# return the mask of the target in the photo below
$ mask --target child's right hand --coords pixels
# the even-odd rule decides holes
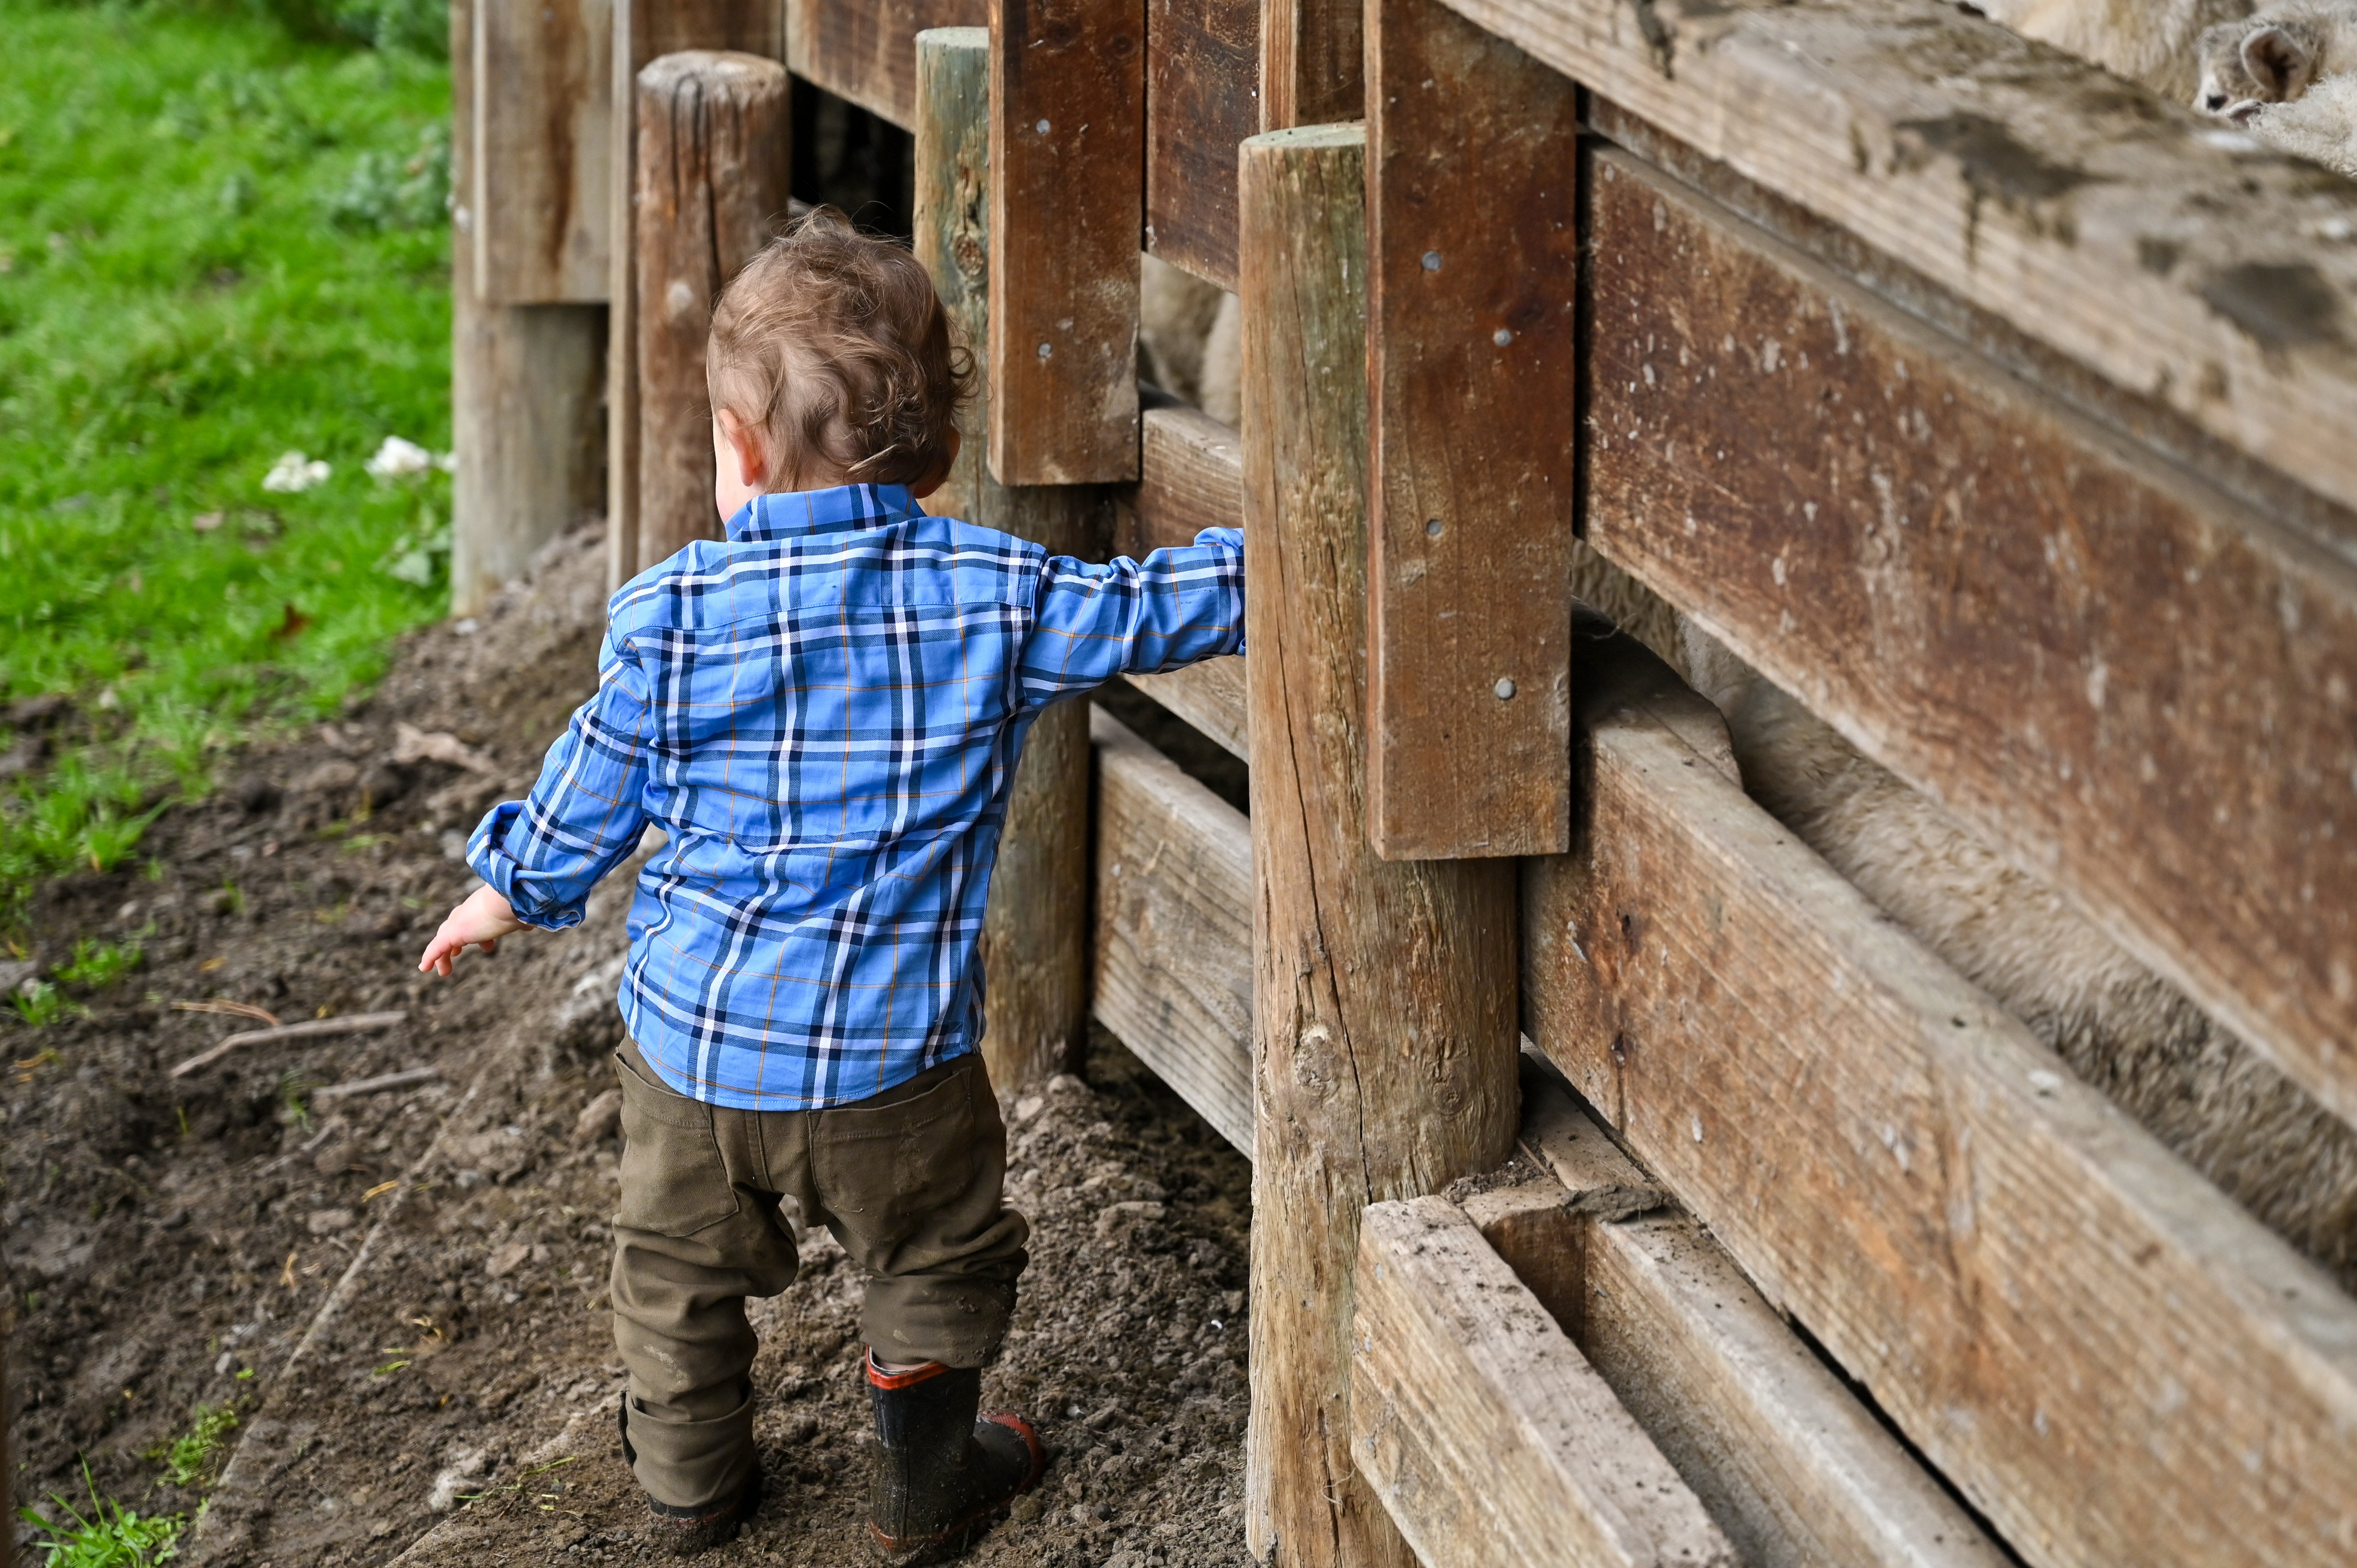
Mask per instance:
[[[487,954],[494,952],[500,938],[525,929],[524,923],[515,918],[510,901],[495,888],[486,884],[454,909],[441,925],[419,961],[419,970],[447,978],[451,974],[453,961],[468,946],[479,945]]]

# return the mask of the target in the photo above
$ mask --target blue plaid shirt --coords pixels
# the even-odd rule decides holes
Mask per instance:
[[[1029,725],[1047,705],[1124,673],[1163,671],[1242,648],[1244,602],[1240,532],[1210,529],[1192,546],[1091,565],[992,530],[925,515],[900,486],[854,486],[760,497],[728,522],[726,542],[695,542],[626,585],[612,598],[597,693],[576,712],[526,800],[497,805],[472,835],[468,862],[531,925],[555,930],[577,923],[591,886],[632,852],[650,822],[669,836],[638,876],[619,1004],[648,1062],[679,1092],[717,1105],[784,1111],[857,1101],[979,1047],[982,981],[974,952],[1012,777]]]

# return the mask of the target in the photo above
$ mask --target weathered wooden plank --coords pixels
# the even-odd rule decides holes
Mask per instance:
[[[1577,93],[1570,81],[1431,0],[1382,0],[1368,6],[1370,510],[1371,529],[1369,836],[1384,858],[1416,859],[1560,853],[1568,845],[1571,566],[1575,526],[1577,203]]]
[[[985,361],[993,392],[988,428],[990,469],[1006,484],[1076,484],[1135,479],[1139,461],[1136,368],[1140,243],[1143,220],[1144,0],[992,0],[989,328]]]
[[[468,616],[482,608],[501,585],[522,575],[543,542],[594,512],[597,503],[599,309],[593,306],[520,306],[486,303],[474,281],[476,199],[468,194],[454,210],[452,381],[454,427],[461,460],[453,479],[451,613]],[[476,6],[463,0],[452,8],[454,190],[469,194],[476,188]]]
[[[1006,1088],[1065,1070],[1083,1044],[1088,1013],[1089,860],[1086,835],[1073,827],[1089,820],[1090,757],[1088,704],[1075,702],[1055,705],[1034,721],[1016,773],[978,951],[986,974],[985,1053],[995,1082]],[[985,28],[929,29],[916,42],[915,251],[933,278],[958,340],[970,346],[986,340],[990,308],[991,140],[989,126],[990,36]],[[1060,553],[1090,554],[1099,532],[1095,495],[1069,488],[1002,486],[987,472],[981,433],[987,428],[994,387],[977,377],[976,401],[964,413],[964,442],[949,483],[927,501],[931,510],[1035,541]]]
[[[916,39],[926,29],[987,26],[989,0],[786,0],[785,58],[793,73],[903,128],[915,128],[917,99]]]
[[[1259,37],[1259,98],[1262,130],[1356,121],[1363,116],[1364,77],[1362,0],[1261,0]]]
[[[2357,220],[2357,188],[2298,160],[2266,152],[2179,107],[2164,105],[2075,59],[1932,0],[1659,0],[1634,8],[1614,0],[1448,0],[1455,9],[1751,179],[1819,214],[2124,386],[2143,392],[2348,507],[2357,499],[2357,253],[2330,240]],[[2357,529],[2343,515],[2338,547],[2357,556]]]
[[[638,72],[660,55],[693,48],[724,49],[774,57],[782,53],[783,0],[608,0],[613,25],[609,166],[612,210],[609,221],[611,279],[608,289],[607,487],[608,585],[617,587],[640,569],[638,515],[640,472],[640,383],[635,245],[627,242],[635,233],[636,100]]]
[[[2140,452],[1637,159],[1608,151],[1596,158],[1587,542],[1711,629],[1894,771],[1929,791],[2074,898],[2123,946],[2168,975],[2345,1118],[2357,1111],[2357,569]]]
[[[1211,660],[1165,674],[1128,677],[1132,684],[1231,753],[1249,763],[1250,752],[1245,671],[1241,656]]]
[[[1094,1015],[1222,1134],[1249,1157],[1253,1150],[1251,839],[1247,819],[1100,708],[1092,714],[1091,734],[1097,758],[1093,1004]]]
[[[1525,862],[1524,1000],[1531,1035],[1779,1308],[1798,1318],[2028,1561],[2063,1568],[2128,1563],[2328,1564],[2357,1548],[2357,1305],[2076,1079],[2017,1021],[1936,961],[1653,716],[1672,683],[1631,644],[1582,653],[1585,745],[1578,843],[1571,855]],[[1614,666],[1654,671],[1635,701]]]
[[[608,91],[614,31],[610,0],[550,0],[545,5],[482,5],[471,7],[472,141],[468,201],[472,211],[473,273],[478,296],[489,305],[606,303],[611,285],[613,102]]]
[[[1145,247],[1157,256],[1232,292],[1236,285],[1236,150],[1242,140],[1263,130],[1258,86],[1261,5],[1257,0],[1146,0]]]
[[[1361,1218],[1351,1401],[1351,1453],[1426,1568],[1500,1568],[1562,1564],[1735,1568],[1739,1558],[1690,1489],[1536,1299],[1458,1208],[1437,1197],[1371,1205]]]
[[[721,537],[722,523],[714,508],[714,456],[705,371],[712,306],[727,280],[765,244],[787,210],[791,124],[786,69],[776,60],[740,52],[687,50],[662,56],[640,70],[638,82],[635,222],[639,395],[638,572],[655,565],[694,540]]]
[[[1203,528],[1240,526],[1243,514],[1242,441],[1238,431],[1187,405],[1171,403],[1146,408],[1141,416],[1140,472],[1137,483],[1113,490],[1115,511],[1114,543],[1116,552],[1140,559],[1154,549],[1190,543]]]
[[[1240,289],[1244,307],[1244,439],[1253,853],[1255,875],[1255,1118],[1247,1538],[1256,1552],[1301,1565],[1403,1563],[1407,1554],[1346,1452],[1350,1316],[1358,1211],[1364,1203],[1427,1191],[1501,1163],[1517,1122],[1512,982],[1497,961],[1514,948],[1513,876],[1506,862],[1383,863],[1363,834],[1366,587],[1363,128],[1323,126],[1266,134],[1243,144]]]

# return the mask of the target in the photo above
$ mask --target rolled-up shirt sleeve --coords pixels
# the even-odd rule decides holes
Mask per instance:
[[[1216,527],[1200,532],[1193,545],[1156,550],[1140,562],[1125,557],[1099,565],[1060,555],[1047,561],[1035,626],[1024,647],[1021,663],[1022,702],[1031,708],[1095,688],[1118,674],[1159,672],[1243,650],[1245,600],[1242,531]]]
[[[467,847],[469,867],[508,899],[518,919],[543,929],[564,929],[580,922],[590,889],[635,849],[647,821],[643,800],[652,723],[644,672],[628,649],[618,650],[610,636],[601,650],[598,691],[575,713],[564,735],[550,747],[538,780],[526,800],[497,804],[477,828]]]

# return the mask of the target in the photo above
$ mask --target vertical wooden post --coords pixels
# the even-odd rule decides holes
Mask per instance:
[[[1255,1101],[1247,1534],[1255,1554],[1292,1567],[1405,1563],[1411,1559],[1347,1452],[1352,1278],[1360,1209],[1368,1203],[1422,1195],[1503,1161],[1516,1129],[1515,887],[1510,861],[1384,863],[1365,835],[1364,645],[1367,589],[1364,129],[1327,125],[1265,134],[1243,144],[1240,187],[1251,776],[1254,916]]]
[[[494,304],[608,303],[612,244],[612,100],[607,90],[613,38],[611,0],[546,0],[533,5],[483,4],[473,8],[470,100],[473,105],[472,174],[466,198],[473,211],[474,268],[480,297]]]
[[[994,395],[988,423],[990,467],[1009,485],[1126,481],[1137,478],[1139,439],[1135,349],[1144,191],[1144,0],[993,0],[990,96],[990,294],[986,366]]]
[[[1087,703],[1071,701],[1049,709],[1032,725],[1014,783],[979,950],[985,978],[985,1054],[994,1083],[1002,1089],[1066,1069],[1077,1058],[1087,1019],[1089,741]],[[987,341],[991,261],[989,31],[984,27],[929,29],[917,37],[915,246],[936,284],[959,339],[972,349]],[[1055,553],[1086,554],[1095,542],[1095,496],[1084,488],[1003,486],[989,473],[981,433],[988,428],[994,387],[985,369],[964,422],[965,440],[951,480],[926,503],[931,510],[1040,542]]]
[[[479,38],[487,24],[474,5],[462,0],[452,7],[454,188],[460,193],[453,233],[453,436],[458,460],[453,492],[452,613],[472,615],[504,584],[521,575],[545,539],[596,510],[600,499],[597,413],[603,375],[597,348],[606,312],[596,305],[533,302],[551,285],[530,268],[505,282],[482,276],[480,192],[490,174],[479,166],[487,155],[544,175],[555,150],[511,134],[490,139],[479,133]],[[494,263],[511,259],[505,246],[492,250]]]
[[[638,522],[640,404],[634,216],[637,77],[641,69],[661,55],[693,48],[726,49],[782,59],[785,25],[782,0],[608,0],[612,15],[610,147],[611,232],[608,358],[608,534],[609,586],[618,587],[639,570]]]
[[[1262,0],[1259,34],[1260,124],[1264,130],[1354,121],[1363,114],[1363,0]]]
[[[1571,583],[1577,414],[1574,396],[1577,254],[1577,90],[1569,81],[1434,0],[1376,0],[1368,6],[1369,392],[1371,403],[1370,836],[1379,854],[1396,859],[1561,854],[1569,848]]]
[[[643,68],[638,81],[635,220],[637,360],[640,379],[636,573],[656,564],[693,540],[722,534],[713,499],[715,473],[705,367],[712,306],[727,280],[766,242],[787,210],[791,128],[787,71],[777,60],[744,53],[690,50],[664,55]]]

